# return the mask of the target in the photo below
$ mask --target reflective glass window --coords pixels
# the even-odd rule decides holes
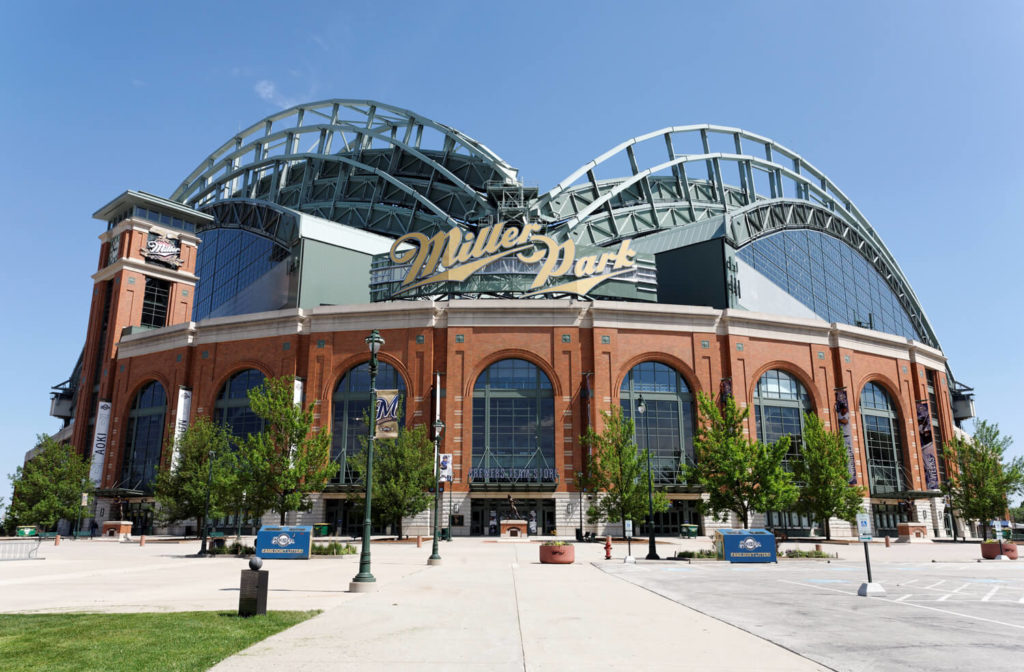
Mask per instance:
[[[255,369],[248,369],[239,372],[230,377],[221,389],[215,404],[214,413],[214,421],[228,426],[232,433],[238,440],[242,440],[250,434],[259,433],[263,428],[263,420],[253,412],[249,404],[248,391],[263,384],[265,377],[263,373]]]
[[[637,446],[641,449],[650,449],[653,483],[663,485],[677,485],[680,468],[684,461],[693,463],[694,410],[693,397],[683,377],[673,368],[660,362],[649,361],[641,363],[632,368],[624,379],[620,389],[620,402],[624,417],[634,419]],[[646,411],[642,414],[637,412],[639,401],[642,395]]]
[[[871,494],[883,494],[903,491],[904,484],[898,416],[887,392],[876,383],[867,383],[860,394],[860,412],[862,420],[865,446],[868,458],[869,488]]]
[[[802,230],[787,230],[756,240],[740,249],[736,255],[825,320],[863,326],[925,342],[928,338],[917,332],[898,298],[881,275],[858,253],[837,238],[818,231]]]
[[[170,286],[169,282],[156,278],[145,276],[145,290],[142,308],[141,326],[162,327],[166,325]]]
[[[120,487],[148,492],[159,468],[164,432],[167,405],[165,390],[159,382],[153,381],[144,386],[137,394],[130,412]]]
[[[288,250],[261,236],[243,230],[226,228],[206,230],[202,235],[203,242],[199,247],[197,258],[197,274],[199,278],[196,288],[196,297],[193,312],[193,320],[198,321],[205,319],[240,292],[270,271],[289,256]]]
[[[469,475],[471,483],[508,483],[553,482],[557,480],[554,450],[554,399],[550,380],[536,365],[521,359],[507,359],[492,364],[477,379],[473,394],[473,426],[472,467]]]
[[[355,484],[359,479],[347,460],[361,450],[369,432],[367,413],[370,407],[370,386],[369,361],[351,368],[339,382],[333,394],[333,412],[331,458],[339,463],[340,469],[332,482],[346,484]],[[403,410],[399,417],[399,426],[404,427],[404,414],[406,394],[406,386],[403,378],[393,366],[385,362],[379,362],[375,385],[376,389],[398,389]]]

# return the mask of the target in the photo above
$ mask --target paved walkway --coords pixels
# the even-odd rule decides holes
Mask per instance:
[[[309,621],[274,636],[226,660],[213,669],[221,672],[304,668],[337,665],[359,670],[539,670],[668,669],[736,670],[739,661],[750,661],[749,670],[818,670],[827,669],[778,646],[609,575],[589,564],[604,556],[599,544],[577,544],[577,564],[565,566],[539,565],[537,543],[467,541],[442,546],[443,566],[424,567],[425,553],[419,553],[420,567],[396,580],[381,580],[378,592],[359,595]]]
[[[311,665],[347,666],[360,670],[405,669],[430,670],[669,669],[684,665],[697,669],[815,670],[823,667],[774,644],[602,571],[591,563],[621,563],[626,546],[616,543],[613,560],[605,561],[601,544],[576,544],[577,564],[566,566],[539,565],[537,543],[460,538],[440,545],[445,564],[428,568],[429,543],[373,543],[373,572],[379,581],[377,593],[349,594],[347,585],[358,569],[358,556],[264,563],[270,571],[270,610],[323,609],[324,613],[223,661],[215,670],[265,670],[305,668]],[[103,540],[44,542],[40,555],[46,560],[0,563],[0,612],[237,610],[239,572],[248,562],[231,558],[193,559],[198,542],[131,544]],[[977,544],[872,544],[872,562],[973,562],[979,553]],[[663,557],[681,548],[709,548],[709,540],[665,540],[658,544]],[[849,561],[863,558],[861,544],[824,546]],[[642,558],[647,544],[634,544],[633,553]]]

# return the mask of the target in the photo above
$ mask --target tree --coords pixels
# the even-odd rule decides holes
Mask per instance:
[[[211,517],[217,517],[225,513],[225,502],[230,499],[230,492],[236,485],[237,472],[231,434],[228,428],[212,421],[206,417],[200,417],[183,432],[178,443],[178,456],[176,465],[167,464],[158,474],[154,482],[154,496],[159,504],[158,515],[161,523],[170,524],[193,519],[199,523],[198,529],[202,530],[207,522],[204,516],[209,492],[210,512]],[[211,450],[214,454],[211,475],[210,454]]]
[[[40,434],[36,443],[37,454],[24,465],[17,468],[14,474],[9,476],[13,486],[13,496],[8,512],[8,519],[15,525],[38,525],[45,528],[53,528],[61,518],[75,522],[83,512],[82,494],[93,491],[93,485],[89,480],[89,462],[70,445],[59,443],[45,434]]]
[[[733,396],[727,396],[721,410],[707,394],[698,392],[699,421],[694,442],[695,452],[695,464],[684,467],[682,478],[688,482],[700,485],[709,496],[699,503],[702,512],[709,512],[722,521],[728,512],[735,512],[742,520],[744,528],[749,528],[750,513],[789,509],[797,499],[798,493],[791,474],[782,466],[790,444],[788,435],[771,444],[748,440],[743,431],[750,408],[739,409]]]
[[[1012,444],[1012,437],[1001,435],[998,424],[980,420],[976,424],[973,436],[968,440],[956,435],[942,447],[948,465],[946,481],[942,484],[942,491],[949,496],[953,509],[968,521],[973,520],[981,522],[983,536],[987,538],[987,521],[1002,518],[1008,507],[1008,497],[1024,491],[1024,458],[1015,458],[1008,463],[1004,462],[1005,452]]]
[[[826,430],[820,418],[812,413],[804,413],[803,445],[798,458],[793,462],[794,478],[800,486],[800,493],[795,508],[799,513],[806,515],[823,524],[827,540],[831,539],[830,518],[835,517],[852,522],[862,509],[863,488],[850,484],[848,457],[844,438],[841,432]]]
[[[427,434],[427,426],[420,425],[400,431],[397,439],[376,439],[374,446],[372,511],[378,521],[392,524],[397,534],[401,538],[401,521],[403,517],[415,515],[427,508],[434,497],[427,490],[436,486],[433,479],[434,469],[433,445]],[[365,447],[349,461],[360,478],[365,481],[367,456]]]
[[[287,511],[311,509],[308,493],[321,491],[327,482],[338,470],[338,464],[330,459],[331,434],[324,428],[312,433],[314,403],[305,408],[294,402],[294,377],[267,378],[262,385],[248,391],[249,404],[253,412],[263,420],[265,426],[261,432],[250,435],[242,442],[238,457],[242,477],[238,485],[247,492],[246,500],[249,510],[257,517],[269,509],[278,512],[283,526]]]
[[[649,508],[647,484],[647,450],[639,451],[635,439],[634,421],[622,415],[621,409],[613,408],[611,413],[602,411],[604,427],[599,434],[590,426],[581,440],[590,450],[583,486],[592,492],[603,492],[587,510],[588,523],[594,524],[604,520],[610,522],[622,521],[625,534],[625,520],[641,520],[645,518]],[[660,512],[669,508],[668,500],[663,492],[654,492],[654,512]]]

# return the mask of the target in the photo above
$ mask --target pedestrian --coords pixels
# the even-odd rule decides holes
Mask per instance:
[[[92,519],[90,523],[90,538],[95,538],[98,530],[98,525],[95,519]]]

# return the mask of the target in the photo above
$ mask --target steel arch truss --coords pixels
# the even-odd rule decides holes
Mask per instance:
[[[728,233],[739,245],[782,228],[818,228],[844,240],[876,268],[897,295],[914,325],[931,346],[939,347],[934,331],[901,268],[866,218],[833,181],[798,154],[768,138],[735,128],[707,125],[669,127],[628,140],[579,168],[548,192],[540,196],[531,207],[531,215],[579,243],[601,246],[723,215],[730,224]],[[630,174],[626,178],[599,179],[598,172],[625,163]],[[692,148],[689,154],[680,148]]]
[[[299,214],[295,212],[269,203],[236,199],[216,202],[200,209],[214,217],[215,221],[197,229],[199,234],[212,229],[231,228],[242,229],[269,239],[286,250],[290,250],[298,241],[300,230]]]
[[[403,109],[365,100],[331,100],[297,106],[268,117],[236,135],[207,158],[181,184],[171,198],[200,208],[224,199],[260,199],[362,228],[374,228],[383,233],[399,234],[412,230],[434,230],[458,225],[458,221],[476,221],[494,213],[486,194],[487,182],[516,182],[518,172],[484,145],[451,128]]]

